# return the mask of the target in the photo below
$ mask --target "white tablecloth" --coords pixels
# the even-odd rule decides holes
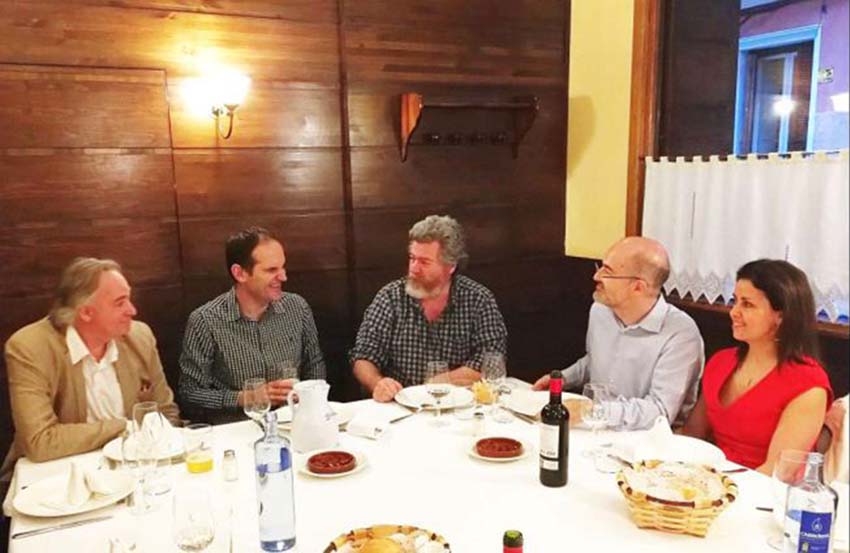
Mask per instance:
[[[753,472],[732,475],[740,489],[740,496],[714,523],[705,539],[638,529],[630,519],[626,505],[612,475],[598,473],[580,452],[590,444],[589,431],[571,430],[569,481],[567,487],[550,489],[538,483],[537,452],[513,463],[490,463],[472,459],[467,453],[472,440],[472,421],[460,421],[449,415],[450,426],[439,428],[432,426],[433,414],[421,413],[391,426],[384,437],[376,441],[340,433],[340,446],[361,451],[369,460],[366,470],[339,479],[319,479],[297,474],[295,480],[297,547],[299,553],[321,553],[332,538],[353,528],[385,523],[411,524],[436,531],[448,538],[454,553],[482,553],[500,551],[503,531],[516,528],[524,532],[526,553],[545,553],[568,550],[612,551],[623,548],[633,551],[673,551],[714,553],[724,551],[772,552],[765,542],[776,529],[771,515],[754,507],[771,505],[769,479]],[[251,421],[215,427],[217,455],[214,471],[202,476],[188,474],[184,464],[170,467],[178,486],[193,479],[207,484],[217,499],[217,535],[210,552],[228,552],[229,535],[228,505],[233,504],[234,552],[259,552],[251,441],[259,436],[259,429]],[[26,538],[10,540],[10,553],[54,551],[95,553],[108,551],[109,537],[121,537],[137,543],[136,553],[177,551],[171,536],[171,493],[162,496],[160,508],[146,515],[132,516],[123,504],[76,517],[83,518],[105,513],[116,515],[111,520]],[[17,464],[15,488],[19,488],[62,469],[69,461],[65,459],[38,464],[23,460]],[[539,428],[519,420],[503,425],[487,419],[487,433],[513,436],[528,441],[536,448]],[[237,451],[240,476],[235,484],[224,483],[220,470],[220,451],[231,447]],[[12,518],[12,533],[74,519],[38,519],[19,515]],[[101,454],[94,452],[87,455],[93,463]],[[370,401],[351,404],[357,410]]]

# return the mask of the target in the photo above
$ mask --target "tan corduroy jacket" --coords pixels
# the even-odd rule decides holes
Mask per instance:
[[[93,450],[100,447],[121,433],[127,427],[124,419],[118,419],[87,423],[87,403],[82,361],[72,366],[64,331],[56,328],[45,318],[24,327],[11,336],[4,346],[12,414],[15,430],[14,442],[0,472],[2,476],[10,471],[18,457],[24,455],[33,461],[40,462]],[[173,424],[179,422],[179,411],[165,377],[152,331],[146,324],[134,320],[129,334],[115,340],[119,354],[114,366],[122,393],[125,413],[130,417],[134,403],[150,400],[156,401]],[[150,383],[150,390],[142,394],[143,380]]]

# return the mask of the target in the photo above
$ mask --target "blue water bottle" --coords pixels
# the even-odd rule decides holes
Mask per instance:
[[[278,435],[276,412],[270,411],[265,416],[265,435],[254,445],[260,545],[263,551],[280,552],[292,549],[296,543],[293,481],[292,466],[292,454],[289,440]]]

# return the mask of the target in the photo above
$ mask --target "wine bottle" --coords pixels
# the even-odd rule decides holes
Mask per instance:
[[[560,371],[552,371],[550,379],[550,402],[541,410],[540,453],[540,481],[544,486],[553,487],[560,487],[566,485],[568,479],[569,419],[569,413],[562,403],[561,394],[563,383]]]

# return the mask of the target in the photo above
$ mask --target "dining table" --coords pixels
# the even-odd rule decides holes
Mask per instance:
[[[605,431],[596,436],[578,427],[570,430],[568,481],[565,487],[549,488],[540,484],[538,462],[539,423],[515,416],[508,422],[443,414],[446,424],[438,426],[432,411],[422,411],[389,425],[375,440],[340,431],[338,447],[357,453],[363,464],[358,470],[337,478],[318,478],[302,472],[306,454],[294,454],[294,496],[296,527],[296,553],[322,553],[334,538],[353,529],[382,524],[414,525],[443,535],[454,553],[501,552],[503,533],[511,528],[523,532],[525,553],[549,553],[559,551],[663,551],[716,553],[726,551],[769,552],[768,538],[779,531],[771,513],[759,508],[772,507],[771,478],[747,469],[729,475],[740,489],[736,500],[714,520],[705,538],[638,528],[631,519],[628,506],[617,485],[615,475],[596,471],[593,458],[582,454],[598,440],[622,438],[629,433]],[[145,514],[134,514],[123,502],[69,517],[37,518],[12,511],[10,535],[80,519],[110,515],[106,520],[27,537],[9,538],[10,553],[39,553],[47,551],[108,553],[111,541],[118,540],[134,553],[178,551],[172,533],[172,500],[184,486],[201,485],[211,494],[215,519],[215,539],[206,551],[223,553],[260,551],[252,443],[261,437],[261,430],[253,421],[247,420],[213,427],[215,459],[211,472],[191,475],[182,461],[161,467],[172,480],[171,491],[153,498],[154,508]],[[23,458],[17,463],[10,497],[27,486],[67,469],[72,460],[95,467],[104,465],[102,451],[37,464]],[[524,457],[510,462],[489,462],[472,456],[473,443],[483,435],[511,437],[524,443],[527,449]],[[233,449],[238,465],[237,480],[224,481],[221,461],[223,450]],[[377,406],[371,399],[344,404],[354,414]],[[725,461],[719,470],[741,469]]]

